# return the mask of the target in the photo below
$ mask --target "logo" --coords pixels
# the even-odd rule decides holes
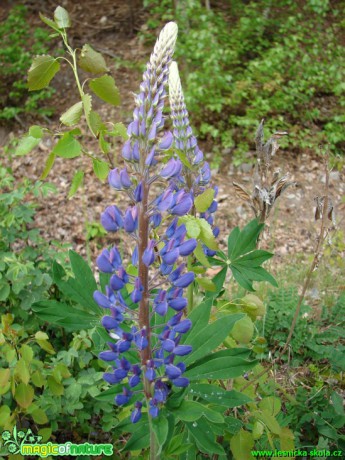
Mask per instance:
[[[113,455],[113,444],[89,444],[91,443],[76,444],[69,442],[63,444],[59,444],[50,442],[40,444],[42,437],[33,433],[31,429],[26,431],[18,430],[16,426],[13,429],[12,433],[7,430],[2,432],[1,437],[3,446],[7,449],[8,453],[13,454],[20,454],[23,456],[27,456],[31,455],[45,458],[48,456],[67,456],[92,455],[97,456],[102,455],[109,456]]]

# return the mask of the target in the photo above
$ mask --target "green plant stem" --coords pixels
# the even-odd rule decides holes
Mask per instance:
[[[152,417],[148,414],[149,425],[150,433],[150,460],[159,460],[159,458],[157,455],[157,445],[155,435],[153,428]],[[149,406],[148,399],[147,401],[147,407]]]

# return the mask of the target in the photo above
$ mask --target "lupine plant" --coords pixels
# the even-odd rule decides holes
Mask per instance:
[[[112,274],[105,295],[97,290],[93,298],[105,311],[102,321],[112,340],[108,342],[109,350],[101,353],[100,358],[110,363],[113,370],[104,374],[104,379],[111,384],[118,384],[127,381],[115,399],[116,405],[124,405],[135,399],[131,420],[134,424],[140,420],[142,405],[146,402],[150,417],[157,417],[161,406],[166,401],[169,391],[168,381],[177,387],[186,387],[190,381],[182,375],[185,369],[182,357],[192,352],[189,345],[180,345],[181,336],[191,328],[191,321],[182,317],[187,304],[184,291],[194,280],[194,272],[185,272],[185,264],[180,259],[191,254],[197,246],[197,240],[187,237],[186,225],[178,223],[178,218],[189,212],[193,205],[193,195],[178,184],[184,182],[181,175],[182,165],[180,159],[172,157],[165,165],[160,162],[163,152],[171,147],[173,136],[170,131],[160,137],[164,124],[163,110],[169,70],[177,35],[177,25],[171,22],[162,30],[144,74],[139,94],[135,98],[134,120],[128,127],[129,138],[121,151],[127,167],[122,169],[116,168],[109,173],[109,183],[115,190],[125,192],[132,204],[123,212],[116,205],[108,207],[102,215],[101,221],[108,232],[122,229],[128,233],[135,243],[131,264],[137,268],[137,276],[128,273],[117,246],[103,251],[96,261],[101,272]],[[152,184],[163,184],[165,190],[154,198],[151,193]],[[158,327],[152,328],[152,318],[157,315],[164,319]],[[137,352],[138,361],[125,354],[129,350]],[[123,291],[131,292],[125,301]],[[163,222],[167,224],[162,232]],[[155,449],[152,441],[151,450]]]

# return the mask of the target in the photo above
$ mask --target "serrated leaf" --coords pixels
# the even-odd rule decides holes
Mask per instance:
[[[116,87],[114,79],[109,75],[103,75],[103,76],[92,80],[88,83],[91,89],[99,98],[115,106],[120,105],[120,97],[118,88]]]
[[[15,151],[15,155],[19,156],[23,156],[29,153],[40,143],[40,139],[28,135],[21,138]]]
[[[56,59],[51,56],[47,55],[43,55],[35,57],[32,63],[28,73],[28,87],[29,91],[38,90],[44,88],[49,85],[50,82],[58,71],[60,70],[60,64]]]
[[[55,9],[54,14],[54,20],[59,29],[63,29],[67,28],[71,26],[71,23],[69,15],[67,11],[67,10],[60,6],[59,6]]]
[[[47,177],[53,166],[55,161],[56,155],[52,153],[50,153],[46,161],[45,167],[41,175],[40,179],[43,180]]]
[[[218,245],[213,233],[211,225],[203,218],[199,218],[198,221],[200,228],[200,236],[199,236],[201,240],[209,249],[214,250],[218,250]]]
[[[117,137],[116,136],[122,137],[123,140],[127,140],[128,138],[127,129],[123,123],[116,123],[114,126],[112,131],[108,132],[108,136],[109,135]]]
[[[84,70],[90,73],[97,74],[105,72],[109,70],[106,65],[106,63],[102,54],[96,51],[89,45],[85,44],[82,48],[78,63],[80,67]]]
[[[81,144],[76,140],[71,132],[66,132],[68,133],[64,133],[55,146],[52,152],[55,155],[65,158],[73,158],[78,157],[81,153]]]
[[[104,132],[102,131],[100,132],[99,133],[99,145],[103,153],[108,154],[110,150],[111,146],[111,144],[105,140],[104,136]]]
[[[39,16],[42,21],[47,25],[53,29],[57,32],[59,32],[59,30],[55,22],[52,20],[48,18],[39,12]]]
[[[186,228],[188,236],[191,238],[193,238],[197,239],[199,237],[201,230],[200,226],[196,218],[192,218],[194,219],[188,219],[185,223]],[[187,217],[191,217],[193,216],[189,216]]]
[[[215,190],[211,188],[207,188],[203,193],[199,195],[195,198],[194,203],[195,207],[198,212],[206,212],[212,203],[214,198],[215,192]]]
[[[79,101],[62,114],[60,118],[61,123],[62,123],[67,126],[72,126],[76,124],[80,121],[81,116],[83,112],[83,102]]]
[[[93,159],[93,169],[97,177],[102,181],[104,181],[108,176],[109,170],[109,166],[107,162],[95,159]]]
[[[202,244],[199,241],[198,244],[194,251],[194,255],[199,262],[205,267],[209,267],[211,266],[203,250]]]
[[[84,178],[84,172],[82,171],[76,171],[74,175],[72,181],[70,189],[68,194],[68,198],[70,198],[75,195],[75,194],[82,183]]]

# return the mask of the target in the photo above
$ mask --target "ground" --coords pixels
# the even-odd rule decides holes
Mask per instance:
[[[73,27],[70,31],[71,41],[74,47],[87,43],[105,55],[108,64],[119,88],[122,99],[120,107],[104,107],[98,100],[97,107],[104,119],[129,124],[134,103],[132,93],[137,91],[140,83],[142,66],[149,57],[150,47],[145,46],[139,32],[145,30],[145,20],[150,12],[139,8],[140,3],[134,0],[127,2],[99,0],[80,2],[63,0],[61,4],[68,9],[72,19]],[[287,141],[285,150],[279,150],[273,160],[273,169],[280,168],[283,173],[288,173],[297,186],[289,189],[279,199],[269,221],[269,230],[263,245],[274,252],[278,264],[285,264],[289,257],[298,253],[311,253],[315,244],[319,222],[314,221],[315,206],[314,197],[324,195],[325,177],[318,153],[308,150],[298,155],[291,153]],[[105,183],[101,184],[92,172],[90,159],[84,157],[78,166],[73,161],[58,158],[47,180],[54,184],[57,191],[47,199],[42,198],[34,221],[46,238],[63,242],[72,242],[74,249],[83,255],[86,251],[85,231],[84,224],[86,215],[89,222],[99,221],[100,214],[108,205],[121,202],[122,198]],[[200,145],[213,167],[213,182],[219,186],[217,221],[221,229],[220,242],[224,243],[231,229],[237,225],[242,226],[252,218],[251,209],[236,197],[232,184],[233,180],[251,190],[252,184],[253,166],[245,163],[237,167],[232,166],[231,156],[225,149],[217,163],[214,157],[214,146],[201,140]],[[59,130],[58,116],[79,99],[71,72],[65,67],[52,84],[57,90],[52,103],[56,108],[56,116],[50,120],[39,120],[35,122],[54,130]],[[52,145],[51,140],[43,141],[33,153],[25,157],[7,157],[2,153],[3,161],[11,166],[17,179],[25,177],[35,180],[39,178]],[[338,167],[331,171],[330,194],[335,205],[337,224],[340,229],[345,230],[344,207],[341,200],[345,193],[344,168]],[[29,19],[33,27],[40,25],[38,11],[51,18],[56,5],[53,1],[32,1],[24,2],[30,9]],[[85,186],[70,200],[67,196],[74,170],[82,165],[86,171]],[[24,133],[28,124],[24,121],[24,126],[17,124],[2,129],[4,143]],[[98,239],[90,242],[91,257],[94,261],[103,241]],[[121,143],[116,143],[113,157],[120,159]],[[91,150],[97,148],[97,142],[90,136],[88,145]],[[248,159],[253,162],[256,153],[248,151]],[[2,16],[11,3],[4,1]]]

